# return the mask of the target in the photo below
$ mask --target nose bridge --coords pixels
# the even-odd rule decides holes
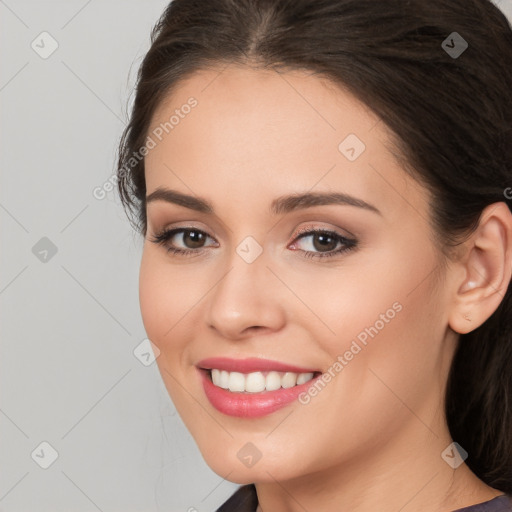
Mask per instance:
[[[224,337],[233,338],[242,336],[245,330],[251,327],[266,328],[272,330],[280,328],[285,318],[283,307],[275,293],[275,288],[272,284],[276,279],[267,267],[268,258],[260,244],[253,237],[246,237],[235,248],[232,254],[226,260],[225,271],[209,295],[209,304],[206,315],[207,324],[219,331]]]

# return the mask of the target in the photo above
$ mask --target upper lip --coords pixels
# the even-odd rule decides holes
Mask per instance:
[[[319,370],[295,366],[277,361],[259,358],[254,358],[236,359],[224,357],[214,357],[201,360],[197,363],[197,367],[207,370],[216,369],[232,372],[248,373],[260,371],[275,371],[282,372],[305,373],[314,373],[319,371]]]

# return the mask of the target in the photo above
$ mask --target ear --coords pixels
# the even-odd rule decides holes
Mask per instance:
[[[463,244],[466,250],[462,251],[463,256],[455,264],[462,270],[453,274],[461,277],[457,277],[454,282],[454,290],[453,304],[448,319],[450,327],[456,332],[463,334],[470,332],[485,322],[495,311],[505,296],[512,274],[512,215],[506,203],[500,202],[487,206],[481,214],[478,226],[469,239]]]

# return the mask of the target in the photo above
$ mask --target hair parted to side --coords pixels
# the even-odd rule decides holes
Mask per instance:
[[[395,152],[406,170],[427,187],[431,194],[431,219],[433,231],[446,254],[475,229],[483,209],[494,202],[506,201],[503,190],[512,185],[512,28],[500,10],[488,0],[192,0],[172,0],[151,32],[151,46],[138,72],[135,99],[130,119],[119,144],[118,187],[122,203],[135,229],[146,235],[146,219],[144,159],[131,166],[128,161],[146,142],[151,119],[160,102],[183,80],[198,70],[232,63],[279,71],[306,70],[337,83],[373,110],[391,130]],[[497,311],[482,326],[467,334],[461,335],[450,373],[446,396],[446,414],[451,435],[469,454],[466,463],[486,484],[512,494],[512,294],[510,285]],[[453,31],[461,35],[470,45],[458,58],[452,58],[440,45]]]

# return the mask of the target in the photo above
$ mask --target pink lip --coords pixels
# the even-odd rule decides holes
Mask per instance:
[[[289,388],[257,393],[233,392],[215,386],[210,379],[208,370],[212,368],[229,371],[237,371],[241,373],[249,373],[255,371],[273,371],[301,373],[320,373],[316,370],[301,368],[269,360],[254,358],[239,360],[224,358],[211,358],[200,361],[197,366],[201,377],[205,394],[212,406],[222,413],[230,416],[248,418],[255,418],[265,416],[286,406],[293,402],[314,383],[321,374],[306,383]]]
[[[249,373],[259,371],[263,372],[268,371],[288,372],[299,373],[314,373],[320,370],[298,367],[271,360],[258,358],[236,359],[221,357],[203,359],[197,363],[197,367],[201,369],[210,369],[214,368],[231,372]]]

